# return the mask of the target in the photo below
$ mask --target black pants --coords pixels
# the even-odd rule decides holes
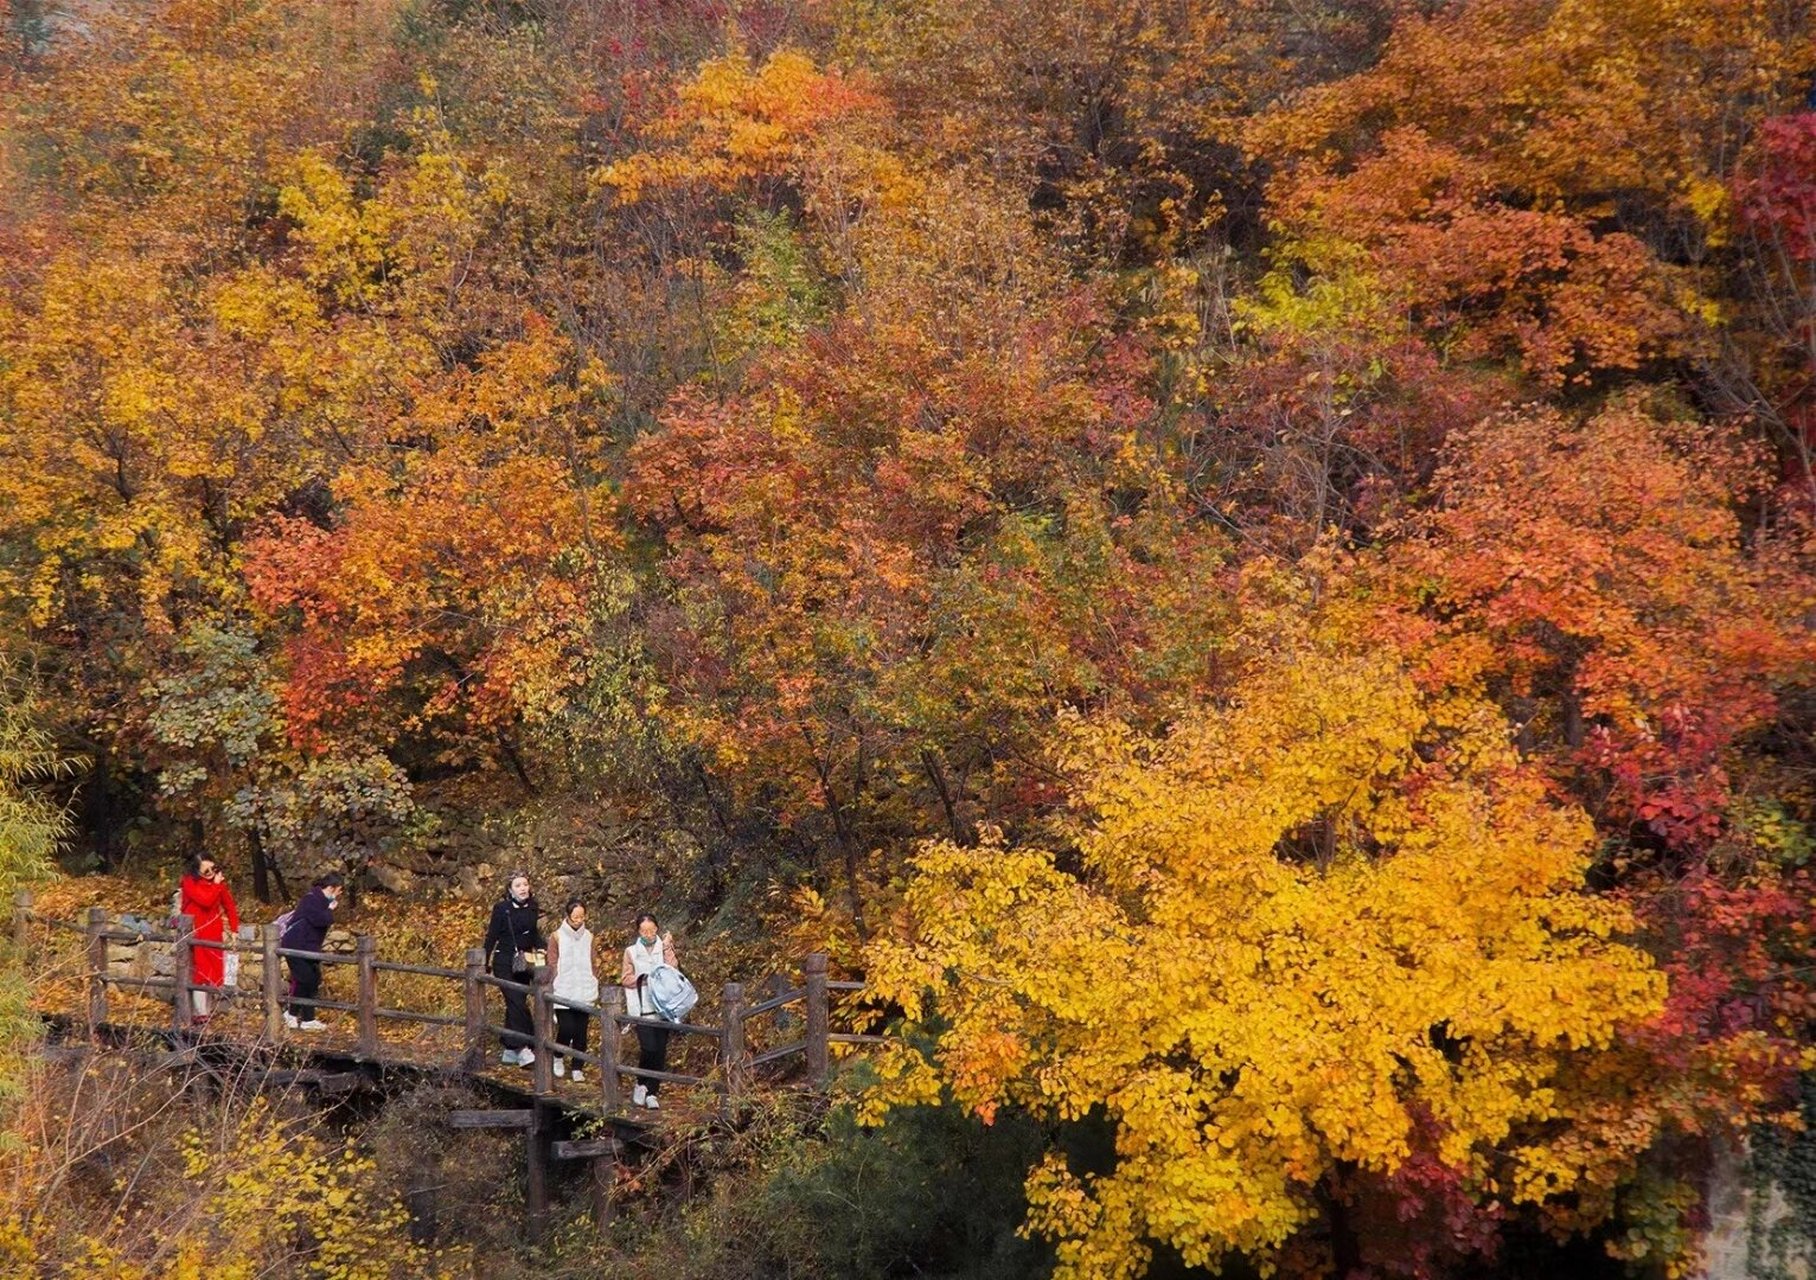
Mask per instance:
[[[500,1035],[501,1044],[507,1049],[519,1050],[534,1047],[534,1025],[529,1008],[528,993],[504,988],[502,992],[505,1008],[505,1032]],[[518,974],[512,968],[513,954],[501,950],[495,957],[493,972],[495,977],[528,985],[532,978],[530,973]]]
[[[590,1015],[582,1010],[557,1007],[554,1011],[556,1022],[556,1039],[558,1044],[583,1052],[587,1049]],[[581,1067],[585,1065],[576,1060],[570,1062],[571,1067]]]
[[[671,1030],[637,1024],[635,1028],[640,1050],[638,1067],[645,1070],[666,1071]],[[661,1081],[638,1077],[635,1082],[645,1086],[651,1095],[658,1093]]]
[[[291,977],[286,1010],[301,1021],[305,1021],[317,1018],[318,1014],[315,1007],[298,1002],[314,1000],[318,995],[322,979],[322,970],[320,961],[293,956],[286,957]]]

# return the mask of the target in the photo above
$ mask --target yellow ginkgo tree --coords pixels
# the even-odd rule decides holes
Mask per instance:
[[[1062,1277],[1137,1277],[1161,1247],[1198,1266],[1239,1252],[1269,1268],[1305,1250],[1343,1253],[1341,1200],[1359,1178],[1391,1179],[1416,1153],[1480,1205],[1538,1204],[1608,1174],[1570,1128],[1587,1070],[1624,1028],[1657,1012],[1665,984],[1645,954],[1623,941],[1627,915],[1581,887],[1594,835],[1587,815],[1558,801],[1512,751],[1506,726],[1490,708],[1422,696],[1393,657],[1351,639],[1362,627],[1315,628],[1273,617],[1227,699],[1184,716],[1164,738],[1145,738],[1113,723],[1072,720],[1058,756],[1073,777],[1078,823],[1063,854],[987,837],[973,848],[939,841],[922,849],[908,894],[909,935],[873,946],[870,976],[912,1024],[867,1112],[949,1096],[989,1121],[1006,1106],[1058,1121],[1102,1118],[1115,1135],[1109,1167],[1075,1167],[1057,1145],[1028,1176],[1029,1230],[1055,1241]]]

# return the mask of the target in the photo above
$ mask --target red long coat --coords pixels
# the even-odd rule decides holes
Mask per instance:
[[[182,877],[180,911],[194,919],[196,937],[201,940],[223,942],[228,931],[237,932],[240,923],[236,904],[229,886],[186,874]],[[213,948],[193,948],[193,980],[197,985],[220,986],[224,979],[224,952]]]

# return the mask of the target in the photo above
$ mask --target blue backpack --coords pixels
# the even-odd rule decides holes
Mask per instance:
[[[676,967],[664,964],[657,967],[647,976],[645,990],[649,1000],[662,1018],[672,1022],[681,1022],[698,1003],[698,992],[690,980]]]

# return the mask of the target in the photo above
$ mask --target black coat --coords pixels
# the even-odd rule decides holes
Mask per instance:
[[[494,905],[484,942],[488,969],[501,976],[511,976],[514,972],[514,959],[517,953],[544,949],[546,942],[539,925],[539,909],[533,896],[522,904],[515,903],[508,895]]]

